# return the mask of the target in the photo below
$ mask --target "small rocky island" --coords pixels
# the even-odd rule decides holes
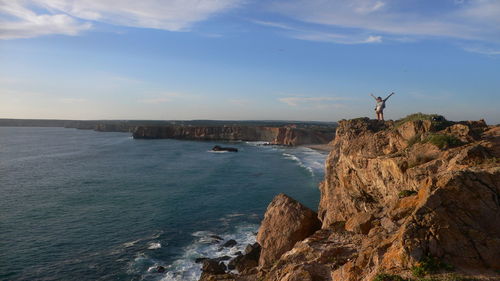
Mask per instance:
[[[212,151],[219,152],[238,152],[238,149],[237,148],[229,147],[222,147],[218,145],[215,145],[212,149]]]
[[[321,196],[318,214],[284,194],[277,195],[268,207],[257,235],[257,244],[249,246],[248,251],[230,262],[238,272],[231,271],[218,260],[205,260],[200,280],[283,281],[314,281],[321,280],[344,281],[417,281],[500,280],[500,126],[487,126],[484,121],[451,122],[431,115],[415,114],[398,121],[378,121],[365,118],[340,121],[335,138],[332,142],[333,149],[327,158],[325,178],[320,186]]]

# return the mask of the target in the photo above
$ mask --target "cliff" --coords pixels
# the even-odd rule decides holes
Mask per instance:
[[[163,139],[168,138],[194,140],[232,140],[255,141],[264,141],[272,144],[287,145],[320,144],[327,143],[333,139],[335,132],[331,129],[322,129],[297,128],[290,126],[275,127],[255,126],[182,126],[173,125],[169,126],[137,126],[133,132],[133,137],[137,139]]]
[[[415,280],[500,280],[500,126],[488,127],[483,121],[451,122],[439,117],[422,116],[424,118],[409,118],[398,122],[370,120],[366,118],[341,121],[332,144],[333,148],[327,159],[325,178],[320,186],[321,194],[318,216],[322,228],[286,249],[280,248],[277,257],[272,260],[261,261],[257,267],[238,274],[226,274],[224,279],[220,279],[217,275],[205,276],[203,280],[262,280],[270,281],[315,280],[368,281]],[[267,241],[276,240],[275,244],[284,245],[280,241],[289,228],[279,223],[288,221],[281,217],[275,222],[262,223],[259,233],[272,233],[265,237]],[[287,215],[290,205],[277,210],[275,204],[271,204],[266,213],[266,218]]]

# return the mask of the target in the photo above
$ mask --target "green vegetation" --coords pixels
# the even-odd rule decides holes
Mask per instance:
[[[399,192],[398,197],[401,198],[402,198],[406,197],[415,195],[419,192],[412,190],[401,190],[403,191]]]
[[[396,121],[395,124],[396,128],[407,122],[412,121],[421,121],[428,120],[432,121],[433,129],[435,131],[440,131],[453,124],[453,122],[446,120],[443,116],[436,114],[428,114],[420,113],[421,112],[417,113],[411,114],[407,116]]]
[[[431,120],[442,117],[443,118],[445,118],[437,114],[426,114],[419,112],[417,113],[411,114],[396,121],[396,126],[398,126],[410,121],[427,120]]]
[[[381,274],[377,274],[373,280],[374,281],[411,281],[411,279],[406,279],[400,276],[391,274],[379,273]]]
[[[441,149],[445,149],[460,146],[464,143],[454,136],[450,135],[440,134],[430,134],[425,140],[425,142],[428,142],[434,145],[435,145]]]
[[[417,263],[417,265],[413,266],[411,270],[413,275],[417,277],[423,277],[426,275],[432,274],[436,273],[440,271],[449,271],[453,270],[453,266],[450,265],[445,263],[434,257],[427,256]]]
[[[476,281],[479,279],[465,277],[454,274],[449,274],[451,275],[434,276],[427,278],[419,278],[414,281]]]

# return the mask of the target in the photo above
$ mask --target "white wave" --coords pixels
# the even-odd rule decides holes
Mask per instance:
[[[157,242],[151,242],[150,244],[149,242],[148,249],[152,250],[161,248],[162,247],[161,243]]]
[[[133,241],[122,243],[123,247],[128,248],[133,246],[140,242],[144,241],[151,240],[159,238],[163,231],[158,231],[160,232],[155,233],[150,236],[144,237]]]
[[[258,227],[257,225],[244,225],[236,228],[233,233],[225,234],[218,234],[224,240],[219,243],[215,243],[212,236],[217,234],[207,231],[198,231],[191,234],[197,238],[189,245],[185,247],[181,256],[171,264],[166,267],[166,272],[162,277],[161,281],[197,281],[201,274],[201,265],[195,262],[195,258],[215,258],[225,256],[235,257],[238,251],[244,252],[245,247],[249,244],[253,244],[256,240],[255,233]],[[238,244],[233,247],[223,247],[220,245],[231,239],[236,240]],[[148,269],[148,271],[154,271],[157,265],[155,264]],[[211,244],[206,242],[211,240]],[[228,260],[223,262],[227,264]]]
[[[325,162],[327,155],[326,153],[322,153],[312,149],[304,147],[297,148],[290,148],[285,150],[287,151],[282,153],[286,160],[287,159],[294,161],[301,167],[302,167],[311,173],[311,175],[320,174],[324,172]]]
[[[135,240],[130,242],[123,243],[123,246],[127,248],[130,247],[134,246],[134,245],[144,239],[137,239],[139,240]]]
[[[213,153],[227,153],[230,151],[219,151],[209,150],[206,152]]]
[[[227,215],[227,217],[240,217],[245,215],[246,214],[238,213],[235,213]]]
[[[262,146],[271,144],[269,142],[261,141],[246,141],[245,143],[252,146]]]
[[[301,159],[294,155],[289,153],[283,153],[283,157],[284,155],[286,160],[287,159],[295,161],[299,166],[304,168],[309,171],[313,176],[314,174],[314,172],[312,168],[305,165],[301,160]]]

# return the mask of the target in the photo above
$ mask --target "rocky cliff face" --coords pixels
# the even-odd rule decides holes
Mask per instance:
[[[286,145],[321,144],[330,142],[334,136],[334,131],[323,131],[310,129],[287,127],[271,127],[249,126],[141,126],[134,128],[133,137],[137,139],[159,139],[168,138],[198,140],[234,140],[257,141],[265,141],[273,144]]]
[[[499,163],[500,127],[488,128],[484,122],[466,122],[453,124],[448,122],[414,121],[398,124],[365,119],[342,121],[333,144],[334,148],[327,160],[325,181],[321,185],[321,199],[318,213],[325,230],[336,223],[347,221],[346,227],[357,215],[368,214],[372,216],[370,229],[366,236],[361,236],[363,243],[357,250],[356,257],[332,272],[332,276],[343,276],[349,280],[370,280],[378,272],[402,272],[429,256],[443,260],[461,270],[486,272],[500,269],[500,223],[500,170]]]
[[[269,268],[262,264],[250,275],[239,275],[230,280],[367,280],[500,280],[500,127],[488,127],[483,121],[454,123],[442,120],[437,121],[421,120],[402,122],[381,122],[367,119],[340,121],[335,139],[332,143],[333,149],[327,160],[325,179],[320,186],[321,194],[318,216],[322,223],[322,228],[298,243],[290,250],[279,255],[279,259]],[[265,230],[274,226],[263,224],[259,233]],[[418,279],[425,275],[436,279]],[[279,213],[284,211],[271,208],[272,212]]]

